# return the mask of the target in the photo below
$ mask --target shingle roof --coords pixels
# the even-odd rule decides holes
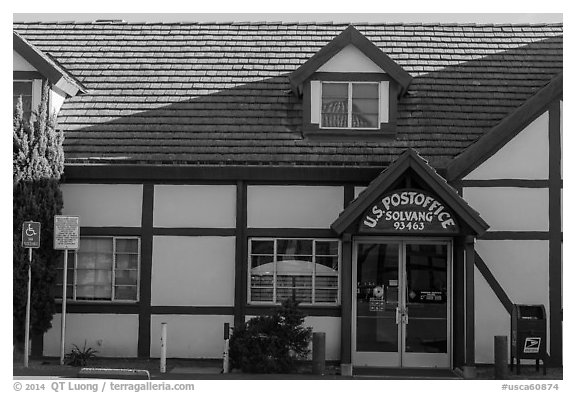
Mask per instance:
[[[302,101],[290,91],[288,75],[321,49],[349,25],[341,24],[220,23],[138,24],[67,23],[16,23],[13,29],[42,50],[50,54],[90,90],[90,94],[71,98],[63,106],[59,116],[59,125],[66,133],[65,149],[67,163],[227,164],[386,166],[408,147],[414,148],[436,168],[443,167],[562,71],[562,25],[353,24],[357,29],[414,77],[413,81],[398,106],[398,131],[396,140],[335,142],[302,139]]]

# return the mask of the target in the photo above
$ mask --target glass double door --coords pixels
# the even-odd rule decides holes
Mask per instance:
[[[441,240],[403,240],[368,239],[355,241],[353,273],[353,341],[352,345],[353,361],[354,366],[389,367],[433,367],[446,368],[450,367],[451,338],[450,329],[450,315],[451,293],[450,282],[451,242]]]

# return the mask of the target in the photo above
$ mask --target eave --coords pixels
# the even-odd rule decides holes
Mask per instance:
[[[61,90],[69,96],[74,96],[80,94],[87,93],[86,87],[69,73],[48,55],[40,50],[16,32],[13,32],[13,50],[19,54],[34,67],[55,87]]]

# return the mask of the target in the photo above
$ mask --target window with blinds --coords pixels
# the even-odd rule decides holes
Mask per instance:
[[[379,128],[379,83],[367,82],[322,82],[321,121],[320,128],[367,129],[374,129]]]
[[[137,301],[139,293],[140,239],[131,237],[81,237],[80,246],[76,252],[69,251],[67,271],[67,299],[82,301]],[[63,290],[63,258],[61,258],[57,280],[56,297],[62,298]]]
[[[339,304],[339,275],[340,249],[338,240],[326,239],[254,239],[249,240],[249,251],[250,281],[248,298],[250,303],[279,303],[286,299],[291,299],[306,304]]]

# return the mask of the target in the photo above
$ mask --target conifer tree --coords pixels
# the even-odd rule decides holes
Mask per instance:
[[[53,249],[53,216],[61,213],[63,205],[62,194],[59,187],[59,181],[64,169],[63,133],[55,128],[55,117],[49,113],[48,101],[49,87],[46,81],[42,87],[42,96],[40,105],[30,121],[24,118],[21,97],[14,111],[13,124],[13,337],[15,346],[21,350],[24,344],[25,316],[27,293],[28,267],[28,251],[21,246],[21,231],[23,221],[37,221],[41,223],[41,248],[33,250],[31,305],[31,336],[44,333],[51,327],[51,322],[55,309],[53,288],[56,278],[59,253]]]

